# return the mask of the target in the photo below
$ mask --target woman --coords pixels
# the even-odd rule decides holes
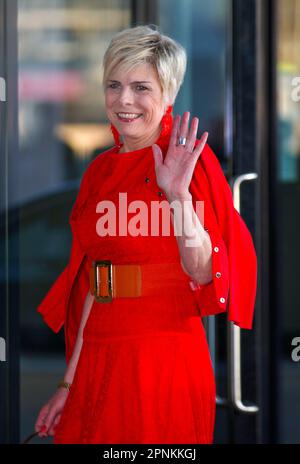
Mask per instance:
[[[183,116],[172,117],[172,108],[185,74],[186,56],[184,49],[172,39],[147,26],[138,26],[121,32],[114,37],[105,53],[103,80],[106,110],[115,140],[114,147],[96,157],[85,172],[70,218],[73,240],[69,263],[38,308],[46,323],[56,332],[65,324],[67,370],[54,396],[41,409],[35,427],[41,436],[54,435],[54,443],[213,443],[216,389],[213,369],[201,316],[228,311],[228,319],[241,327],[251,329],[256,288],[256,257],[251,235],[232,203],[231,192],[218,161],[207,143],[207,131],[197,140],[198,117],[189,122],[190,114],[187,110]],[[162,222],[155,214],[157,204],[162,205]]]

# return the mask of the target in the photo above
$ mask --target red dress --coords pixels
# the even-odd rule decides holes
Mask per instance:
[[[88,289],[88,270],[92,260],[107,259],[120,264],[136,263],[141,264],[172,263],[182,276],[182,283],[175,289],[167,288],[157,295],[137,298],[116,298],[110,303],[93,303],[83,334],[83,344],[72,385],[59,423],[55,430],[54,443],[139,444],[213,443],[216,402],[216,385],[205,331],[202,324],[201,316],[228,311],[228,318],[242,327],[251,328],[256,277],[256,258],[251,237],[245,225],[232,205],[228,187],[217,160],[208,147],[202,153],[209,160],[197,168],[190,189],[194,200],[201,190],[205,199],[217,199],[204,177],[203,165],[207,174],[212,169],[219,193],[223,192],[220,209],[210,201],[205,202],[205,221],[214,247],[213,272],[222,270],[207,286],[190,286],[192,282],[180,265],[180,255],[171,220],[171,235],[119,236],[118,199],[119,192],[127,192],[127,204],[134,200],[143,200],[149,207],[152,201],[166,200],[165,193],[161,192],[156,182],[153,153],[151,147],[120,154],[118,145],[99,155],[92,162],[84,175],[80,190],[70,217],[74,238],[70,262],[38,309],[50,327],[56,332],[65,324],[67,363],[70,359],[81,315],[83,297]],[[95,206],[102,200],[113,200],[116,207],[116,235],[100,236],[96,227],[99,216]],[[165,154],[169,141],[171,126],[163,118],[163,129],[157,142]],[[248,278],[241,277],[241,268],[247,260]],[[229,307],[227,301],[229,288],[239,289],[233,292]],[[240,247],[238,254],[232,244],[233,236]],[[241,299],[242,292],[247,292],[248,299]],[[128,213],[128,221],[137,213]],[[233,264],[237,269],[230,273]]]
[[[177,292],[165,290],[164,294],[139,298],[115,298],[112,303],[101,304],[94,301],[83,335],[83,345],[71,389],[54,437],[54,443],[211,443],[213,439],[216,391],[212,365],[204,328],[186,274],[182,271],[184,285]],[[153,154],[151,147],[126,153],[110,152],[98,155],[99,183],[90,186],[90,193],[77,222],[77,229],[80,242],[90,259],[109,259],[114,263],[173,263],[180,267],[180,257],[175,236],[110,236],[102,237],[97,234],[96,225],[99,215],[96,211],[96,204],[102,199],[112,199],[118,207],[118,192],[127,192],[128,203],[136,199],[143,200],[150,208],[150,201],[166,200],[165,195],[159,196],[159,188],[156,183]]]

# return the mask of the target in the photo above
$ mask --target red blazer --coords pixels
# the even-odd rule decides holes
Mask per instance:
[[[194,207],[196,200],[204,200],[204,226],[208,231],[213,246],[212,259],[213,281],[201,287],[191,280],[191,290],[194,294],[201,317],[221,313],[227,311],[228,320],[232,321],[240,327],[248,329],[252,329],[257,280],[257,259],[251,235],[240,215],[233,206],[231,190],[217,158],[207,143],[196,164],[189,190],[192,195]],[[84,174],[81,182],[80,189],[70,216],[70,223],[73,237],[69,262],[64,270],[59,276],[37,309],[48,326],[57,333],[64,324],[66,347],[66,359],[68,363],[73,351],[80,323],[84,300],[89,289],[89,269],[91,262],[79,242],[74,225],[74,221],[88,197],[88,187],[97,171],[97,161],[101,154],[90,163]]]

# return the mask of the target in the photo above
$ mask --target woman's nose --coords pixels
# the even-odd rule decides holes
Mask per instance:
[[[133,94],[131,90],[126,88],[124,88],[120,93],[119,95],[119,99],[121,103],[125,105],[125,104],[129,104],[133,102]]]

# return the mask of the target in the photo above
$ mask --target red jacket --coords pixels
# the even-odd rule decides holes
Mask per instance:
[[[212,315],[227,311],[228,319],[242,328],[252,329],[257,280],[257,259],[251,235],[245,224],[233,205],[231,190],[217,158],[207,143],[196,164],[190,187],[194,205],[196,200],[204,200],[204,225],[210,235],[213,248],[212,260],[213,278],[212,282],[203,286],[195,286],[191,279],[191,292],[193,287],[194,294],[201,316]],[[43,316],[44,320],[53,331],[57,333],[64,324],[66,347],[66,359],[68,364],[75,343],[80,323],[84,300],[89,288],[89,274],[90,260],[80,245],[73,222],[87,198],[88,187],[97,172],[97,161],[101,154],[89,164],[83,176],[79,192],[70,217],[73,238],[69,262],[36,310]],[[164,151],[166,146],[161,145]]]

